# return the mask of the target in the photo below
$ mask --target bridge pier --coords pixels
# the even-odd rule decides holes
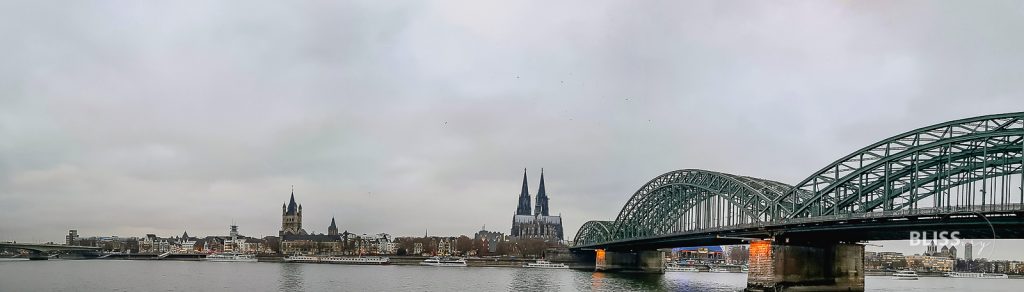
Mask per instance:
[[[574,263],[570,265],[570,268],[574,269],[592,271],[596,270],[596,252],[593,250],[572,250],[571,255]]]
[[[826,242],[811,242],[791,243],[785,239],[781,241],[759,241],[751,242],[750,247],[748,282],[746,291],[864,291],[864,246],[857,244]]]
[[[595,271],[616,271],[629,272],[652,273],[664,273],[664,254],[660,251],[640,251],[630,252],[608,251],[598,248],[595,252]]]

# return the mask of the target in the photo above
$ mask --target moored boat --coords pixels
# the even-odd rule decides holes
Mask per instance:
[[[918,280],[918,276],[915,271],[909,270],[903,270],[895,272],[892,276],[894,280]]]
[[[969,278],[992,279],[1007,279],[1008,275],[1004,274],[994,273],[984,273],[962,272],[951,272],[946,274],[947,277],[954,278]]]
[[[312,256],[308,256],[292,255],[294,256],[289,256],[284,258],[285,263],[286,262],[305,263],[317,263],[321,260],[317,257]]]
[[[204,258],[205,261],[216,262],[257,262],[255,255],[247,254],[225,253],[219,254],[213,254],[209,255]]]
[[[665,271],[668,272],[699,272],[699,271],[696,267],[688,266],[684,266],[676,264],[668,264],[670,265],[666,265]]]
[[[532,268],[555,269],[567,269],[568,267],[567,265],[559,263],[552,263],[548,261],[544,260],[538,260],[534,263],[528,263],[522,266],[525,268]]]
[[[419,264],[427,266],[446,267],[466,267],[467,265],[466,261],[462,258],[458,258],[436,257],[436,256],[424,260]]]
[[[367,265],[382,265],[390,263],[390,258],[386,257],[353,257],[331,256],[326,256],[322,257],[316,256],[308,256],[295,255],[284,258],[284,262],[305,263],[317,263],[340,264]]]
[[[387,257],[323,257],[319,258],[319,263],[344,264],[369,265],[381,265],[390,263],[390,259]]]
[[[720,273],[729,273],[732,272],[728,269],[721,267],[712,267],[709,271],[709,272]]]

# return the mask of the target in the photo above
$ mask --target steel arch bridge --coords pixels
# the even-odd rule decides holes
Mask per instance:
[[[1024,238],[1024,143],[1024,111],[962,119],[920,128],[882,140],[842,157],[794,185],[763,179],[698,169],[675,170],[658,176],[646,183],[630,197],[614,221],[590,221],[581,226],[575,238],[574,248],[620,246],[642,244],[667,247],[671,244],[690,243],[697,244],[734,243],[730,238],[742,236],[771,236],[784,233],[844,237],[852,240],[905,239],[907,230],[918,228],[936,228],[953,224],[975,230],[977,237]]]

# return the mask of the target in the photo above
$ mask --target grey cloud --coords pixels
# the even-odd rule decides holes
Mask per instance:
[[[332,215],[345,230],[406,235],[471,233],[482,225],[503,231],[514,208],[522,167],[529,167],[533,189],[544,166],[553,210],[564,214],[568,236],[587,219],[613,219],[630,194],[652,177],[675,168],[704,168],[794,183],[837,158],[872,142],[911,129],[946,120],[1022,109],[1021,4],[1014,2],[959,3],[953,1],[893,3],[827,2],[755,3],[724,1],[618,3],[614,2],[412,3],[357,1],[282,4],[273,1],[140,3],[58,3],[9,1],[0,5],[0,162],[1,240],[59,240],[66,229],[77,228],[84,234],[176,234],[186,227],[193,234],[222,234],[232,219],[250,234],[274,234],[279,226],[278,207],[294,184],[310,230],[324,231]]]

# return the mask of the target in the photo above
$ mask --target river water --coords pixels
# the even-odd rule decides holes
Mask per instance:
[[[590,291],[739,291],[745,287],[746,275],[739,273],[671,273],[656,275],[602,273],[568,270],[554,270],[511,268],[452,268],[409,266],[362,266],[284,263],[236,263],[169,261],[75,260],[29,261],[25,260],[0,260],[0,291],[238,291]],[[970,279],[926,278],[916,281],[892,280],[887,277],[866,277],[867,291],[1022,291],[1024,280],[1012,279]]]

